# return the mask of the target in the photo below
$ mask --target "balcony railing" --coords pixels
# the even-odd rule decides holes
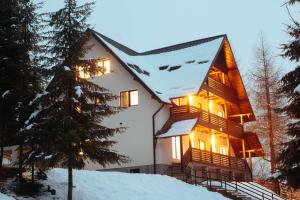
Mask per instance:
[[[231,88],[224,84],[212,78],[208,77],[207,81],[203,87],[203,89],[204,89],[215,94],[216,95],[228,100],[233,103],[238,103],[238,100],[236,92]]]
[[[184,155],[182,161],[185,166],[189,163],[187,162],[193,162],[203,164],[209,164],[214,165],[220,167],[228,168],[251,173],[251,171],[246,161],[242,159],[234,157],[216,153],[195,148],[189,148]]]
[[[170,110],[171,116],[173,116],[179,118],[178,120],[188,118],[191,113],[194,117],[198,117],[198,122],[199,124],[212,129],[222,132],[227,133],[233,136],[240,138],[242,138],[243,130],[243,126],[240,124],[230,120],[220,117],[217,115],[213,114],[201,109],[188,105],[182,105],[184,106],[179,106],[171,107]]]

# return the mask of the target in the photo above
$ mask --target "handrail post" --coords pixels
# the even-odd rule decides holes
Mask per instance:
[[[194,170],[194,182],[196,186],[197,184],[197,174],[195,168]]]
[[[210,186],[210,190],[212,188],[211,185],[211,172],[209,170],[209,174]]]
[[[238,190],[238,185],[236,180],[235,179],[236,187],[236,193]]]
[[[227,189],[226,176],[225,179],[225,191],[227,194]]]
[[[273,193],[271,193],[272,195],[272,200],[273,200]]]
[[[262,193],[262,200],[264,200],[264,193]]]

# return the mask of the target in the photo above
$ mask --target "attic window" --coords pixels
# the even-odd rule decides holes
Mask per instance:
[[[161,92],[157,91],[155,92],[158,94],[163,94]]]
[[[99,70],[98,75],[100,75],[107,74],[111,72],[111,69],[110,60],[106,59],[102,59],[97,61],[97,66],[98,64]]]
[[[184,62],[187,64],[191,64],[195,62],[195,60],[192,60]]]
[[[209,62],[209,60],[202,60],[204,61],[199,61],[198,64],[204,64]]]
[[[141,69],[138,65],[134,64],[127,63],[127,65],[133,69],[140,74],[144,74],[148,76],[150,76],[150,73],[148,71],[144,70]]]
[[[181,66],[182,65],[176,65],[178,66],[173,66],[168,69],[169,72],[179,69]]]
[[[169,66],[170,65],[166,65],[165,66],[161,66],[160,65],[159,70],[166,70]]]

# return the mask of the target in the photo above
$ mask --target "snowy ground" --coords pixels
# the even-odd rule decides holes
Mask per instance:
[[[151,200],[184,200],[182,199],[197,200],[201,199],[210,200],[223,200],[228,199],[219,194],[208,191],[206,188],[190,185],[171,177],[158,175],[133,174],[114,172],[103,172],[79,170],[74,170],[74,182],[75,187],[73,191],[74,200]],[[61,200],[66,199],[67,193],[67,171],[64,169],[53,169],[48,172],[49,179],[44,184],[48,184],[57,191],[55,196],[53,196],[48,193],[34,199],[51,200],[55,198]],[[4,200],[12,200],[8,198],[3,197]],[[1,193],[0,198],[2,200]]]

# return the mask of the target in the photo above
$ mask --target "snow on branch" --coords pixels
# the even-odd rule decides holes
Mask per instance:
[[[31,106],[35,101],[39,99],[43,96],[49,94],[49,92],[45,91],[42,92],[44,93],[38,93],[35,98],[31,101],[30,101],[28,105]]]
[[[8,90],[4,92],[1,96],[3,98],[8,94],[10,93],[10,90]]]
[[[81,90],[81,86],[76,86],[74,87],[75,91],[75,95],[76,94],[79,99],[83,93],[82,88]]]

